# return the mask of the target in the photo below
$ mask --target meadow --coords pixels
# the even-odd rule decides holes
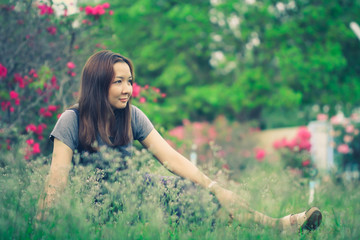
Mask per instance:
[[[135,157],[128,159],[128,169],[117,172],[118,166],[114,160],[110,167],[102,170],[96,168],[92,165],[84,166],[79,165],[73,166],[67,188],[61,195],[45,220],[41,221],[36,220],[37,204],[44,188],[45,179],[49,169],[49,157],[43,156],[29,162],[13,152],[3,153],[0,180],[0,233],[1,239],[359,239],[360,235],[359,223],[360,205],[360,194],[356,183],[343,183],[335,181],[331,176],[325,176],[319,180],[312,205],[320,207],[323,214],[323,221],[319,229],[313,232],[300,234],[281,234],[278,230],[260,226],[251,222],[240,222],[235,219],[230,219],[227,212],[219,206],[214,197],[207,191],[173,175],[164,168],[145,151],[135,151]],[[292,175],[278,163],[265,161],[250,167],[230,178],[229,173],[222,170],[208,168],[204,170],[221,184],[234,191],[250,203],[251,207],[274,217],[281,217],[291,213],[301,212],[309,208],[308,199],[308,186],[304,180]],[[107,158],[112,160],[112,155],[108,153]]]

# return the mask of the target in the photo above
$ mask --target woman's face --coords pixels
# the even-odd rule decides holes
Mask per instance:
[[[121,109],[125,108],[132,94],[132,89],[133,91],[132,84],[133,80],[130,69],[127,63],[123,62],[118,62],[113,65],[114,73],[114,78],[110,84],[110,86],[108,96],[108,100],[112,107],[117,109]]]

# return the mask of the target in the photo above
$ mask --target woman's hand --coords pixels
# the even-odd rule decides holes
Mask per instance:
[[[214,193],[221,205],[230,213],[231,217],[235,217],[239,218],[240,214],[246,214],[250,212],[251,212],[251,210],[248,204],[239,196],[235,193],[231,191],[221,187],[219,184],[215,184],[215,185],[211,187],[210,191]]]

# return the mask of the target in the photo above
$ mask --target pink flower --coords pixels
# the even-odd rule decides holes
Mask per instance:
[[[166,97],[166,93],[161,93],[161,97],[164,98]]]
[[[141,88],[137,83],[133,83],[133,89],[132,96],[135,98],[139,96],[141,89]]]
[[[87,6],[86,5],[85,10],[86,15],[93,15],[93,7],[89,6]]]
[[[1,77],[5,78],[7,74],[7,68],[5,67],[0,63],[0,77]]]
[[[105,14],[106,11],[105,10],[102,5],[98,5],[94,7],[93,10],[92,14],[95,15],[101,15]]]
[[[341,124],[341,120],[338,116],[335,116],[331,117],[330,121],[332,125],[337,125]]]
[[[192,123],[187,119],[183,119],[182,122],[184,126],[190,125]]]
[[[46,124],[42,124],[44,123],[40,124],[39,124],[36,129],[35,132],[37,135],[42,135],[43,134],[43,130],[47,127]]]
[[[297,142],[298,143],[296,138],[293,139],[289,141],[286,141],[286,147],[287,147],[292,150],[297,146]]]
[[[310,139],[311,135],[311,134],[306,127],[303,126],[299,128],[297,135],[300,139]]]
[[[102,4],[102,7],[106,9],[110,7],[110,4],[106,2],[107,3]]]
[[[356,128],[352,125],[348,125],[347,127],[346,125],[345,131],[348,133],[353,133],[355,129]]]
[[[217,132],[214,126],[211,126],[208,131],[208,137],[211,139],[215,140],[216,136],[217,136]]]
[[[170,135],[176,137],[180,140],[183,140],[185,136],[185,130],[183,126],[179,126],[169,131],[169,133]]]
[[[110,16],[114,14],[114,11],[113,10],[109,10],[109,14]]]
[[[18,84],[20,88],[24,88],[26,86],[26,82],[25,81],[20,74],[16,73],[14,75],[14,82],[18,83]]]
[[[255,157],[257,161],[262,162],[264,159],[266,155],[266,151],[263,149],[258,148],[256,149],[255,150]]]
[[[73,78],[74,76],[75,78],[76,74],[75,72],[71,72],[70,74]]]
[[[349,143],[353,141],[353,136],[347,135],[345,135],[343,139],[345,143]]]
[[[40,9],[40,15],[44,15],[46,14],[51,15],[55,12],[54,11],[51,7],[52,6],[48,6],[45,4],[41,5],[40,6],[39,4],[38,9]]]
[[[67,63],[67,67],[70,69],[73,69],[77,66],[72,62],[71,61]]]
[[[11,99],[17,99],[18,97],[18,93],[14,91],[10,91],[10,93],[9,94]]]
[[[340,144],[337,148],[337,150],[339,153],[346,154],[350,152],[350,149],[348,145],[346,144]]]
[[[34,143],[32,151],[33,154],[37,154],[41,153],[40,148],[40,147],[39,143]]]
[[[143,97],[142,96],[139,100],[140,103],[145,103],[146,101],[147,100]]]
[[[18,105],[16,106],[20,105],[20,99],[18,98],[16,99],[15,100],[15,105]]]
[[[32,131],[30,132],[35,132],[37,129],[36,125],[32,124],[30,124],[26,126],[26,131],[28,132]]]
[[[274,141],[273,143],[273,147],[276,149],[279,149],[287,146],[287,142],[286,138],[282,138],[284,139]]]
[[[57,106],[53,105],[49,105],[48,108],[49,111],[53,112],[57,111]]]
[[[2,101],[1,104],[2,111],[6,111],[10,106],[11,108],[11,103],[8,101]]]
[[[309,141],[305,139],[301,139],[303,140],[300,140],[299,145],[298,143],[300,150],[305,150],[310,151],[311,147],[311,145]]]
[[[52,35],[56,35],[57,29],[55,26],[51,26],[47,28],[47,32]]]
[[[308,159],[302,162],[302,166],[305,167],[309,165],[310,165],[310,160]]]
[[[317,116],[317,120],[320,121],[326,121],[328,119],[328,115],[326,114],[318,114]]]
[[[32,139],[27,139],[26,142],[29,146],[30,145],[34,144],[34,140]]]

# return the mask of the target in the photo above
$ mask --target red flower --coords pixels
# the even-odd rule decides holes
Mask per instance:
[[[11,108],[11,103],[8,101],[2,101],[1,103],[1,107],[3,111],[6,111],[10,106]]]
[[[40,148],[40,147],[39,143],[34,143],[32,151],[33,154],[37,154],[41,153]]]
[[[51,26],[47,28],[47,32],[52,35],[56,35],[57,29],[55,26]]]
[[[133,83],[133,89],[132,96],[135,98],[139,96],[141,89],[141,88],[137,83]]]
[[[302,162],[302,166],[305,167],[309,165],[310,165],[310,160],[309,159]]]
[[[113,15],[114,13],[114,11],[113,10],[109,10],[109,15]]]
[[[67,63],[67,67],[70,69],[73,69],[77,66],[72,62],[71,61]]]
[[[57,106],[53,105],[49,105],[48,108],[49,111],[53,112],[57,111]]]
[[[255,157],[257,161],[262,162],[266,155],[266,151],[263,149],[258,149],[260,148],[256,149],[255,150]]]
[[[0,63],[0,77],[1,77],[5,78],[7,74],[7,68],[5,67]]]
[[[142,96],[139,100],[140,103],[145,103],[146,101],[147,100],[143,97]]]
[[[26,140],[26,142],[29,146],[30,145],[34,144],[34,140],[33,139],[30,139]]]
[[[93,15],[93,7],[89,6],[87,6],[86,5],[85,10],[86,15]]]
[[[20,74],[16,73],[14,75],[14,81],[17,82],[20,88],[24,88],[26,86],[26,82],[24,78],[22,78],[22,76]]]
[[[92,10],[92,14],[95,15],[101,15],[105,14],[105,10],[102,5],[99,5],[95,6]]]
[[[51,15],[55,12],[54,11],[51,7],[52,6],[48,6],[45,4],[41,5],[38,6],[38,7],[40,10],[40,15],[44,15],[46,14]]]
[[[26,126],[26,131],[29,132],[30,131],[35,132],[37,128],[36,125],[32,124],[30,124]]]
[[[11,99],[17,99],[18,97],[18,93],[14,91],[10,91],[9,95]]]

